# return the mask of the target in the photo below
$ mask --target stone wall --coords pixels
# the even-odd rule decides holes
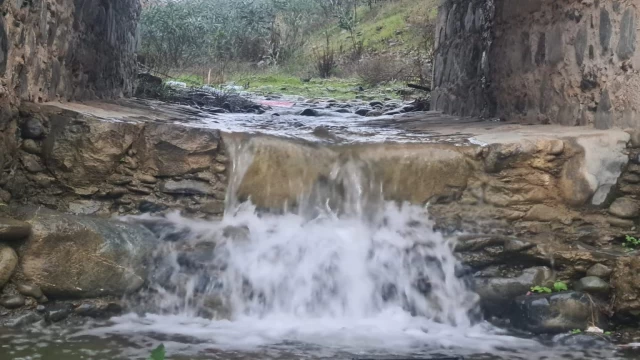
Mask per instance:
[[[438,24],[436,32],[436,46],[433,82],[432,109],[458,115],[466,116],[491,115],[495,110],[495,101],[489,95],[490,82],[489,51],[491,47],[494,10],[493,1],[479,0],[452,0],[442,2],[439,8]]]
[[[101,97],[111,98],[132,93],[135,68],[135,51],[137,47],[137,22],[140,12],[140,3],[136,0],[117,0],[113,1],[95,0],[28,0],[1,1],[0,9],[4,15],[0,20],[0,71],[3,99],[14,103],[17,99],[36,102],[58,100],[77,100]]]
[[[640,53],[637,49],[640,41],[640,5],[635,1],[611,1],[529,0],[523,1],[495,0],[494,16],[485,17],[492,23],[483,25],[491,30],[486,33],[490,38],[480,41],[467,33],[469,14],[487,9],[486,2],[464,1],[443,1],[438,29],[439,33],[451,29],[461,29],[437,47],[435,78],[435,108],[446,112],[473,115],[496,116],[508,120],[569,125],[591,125],[602,129],[614,127],[637,128],[640,123],[638,115],[640,111]],[[455,68],[449,64],[476,63],[483,68],[487,86],[483,87],[486,103],[496,105],[488,111],[480,111],[475,104],[479,96],[471,85],[468,92],[450,90],[465,89],[466,84],[447,74]],[[488,43],[491,47],[479,61],[464,49],[471,46],[485,48]],[[451,43],[470,41],[470,37],[476,45],[467,44],[452,50]]]

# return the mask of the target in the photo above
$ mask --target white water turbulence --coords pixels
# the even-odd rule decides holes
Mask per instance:
[[[480,319],[477,308],[477,297],[458,274],[461,266],[453,254],[453,243],[434,230],[425,208],[406,204],[401,206],[383,200],[379,185],[367,175],[366,164],[356,159],[347,159],[336,165],[329,180],[307,195],[301,194],[300,206],[295,210],[283,213],[258,212],[251,202],[238,203],[233,194],[252,160],[250,142],[228,144],[234,164],[225,218],[218,222],[190,220],[174,214],[162,219],[137,219],[164,230],[167,247],[160,250],[152,286],[137,313],[113,319],[114,325],[100,330],[110,334],[149,333],[194,338],[201,348],[248,350],[296,344],[313,347],[325,355],[327,351],[357,354],[403,354],[456,349],[456,354],[493,352],[496,348],[517,342],[522,346],[532,346],[532,342],[503,335]],[[184,350],[179,345],[168,343],[169,352]],[[189,350],[197,348],[191,340]]]

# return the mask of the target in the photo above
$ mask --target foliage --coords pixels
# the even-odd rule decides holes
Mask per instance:
[[[571,334],[581,334],[582,332],[582,330],[578,329],[573,329],[572,331],[571,329]]]
[[[637,238],[629,235],[627,235],[623,244],[623,246],[629,249],[635,249],[639,247],[640,247],[640,239]]]
[[[561,281],[560,281],[553,283],[553,288],[546,287],[542,286],[535,286],[531,288],[531,292],[536,293],[549,293],[565,291],[569,290],[567,284]]]
[[[531,292],[536,293],[552,293],[552,291],[550,288],[546,287],[539,286],[535,286],[531,288]]]
[[[566,283],[562,282],[555,282],[553,286],[555,292],[567,291],[568,289],[568,287]]]
[[[331,45],[329,36],[327,35],[326,39],[326,43],[325,47],[321,50],[314,51],[314,53],[316,64],[316,70],[318,75],[322,78],[329,78],[332,74],[336,66],[335,53]]]
[[[163,344],[162,344],[157,347],[157,348],[153,350],[148,360],[165,360],[166,353],[165,348]]]

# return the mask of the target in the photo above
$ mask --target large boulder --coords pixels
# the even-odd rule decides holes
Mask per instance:
[[[31,224],[33,233],[18,249],[20,260],[16,277],[19,281],[33,284],[39,286],[48,298],[79,298],[96,297],[109,295],[118,296],[135,291],[143,285],[148,275],[148,264],[158,241],[156,236],[141,225],[130,224],[114,220],[68,215],[41,208],[28,207],[14,210],[14,216]]]
[[[507,315],[514,327],[523,330],[538,334],[547,333],[560,333],[570,331],[574,329],[585,329],[591,326],[597,326],[603,329],[606,325],[606,319],[601,310],[605,307],[588,294],[573,291],[559,293],[523,296],[516,298],[513,305],[509,310]]]

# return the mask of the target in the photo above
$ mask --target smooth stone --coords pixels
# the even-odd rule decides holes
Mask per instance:
[[[26,284],[22,283],[17,285],[17,291],[21,294],[25,296],[31,297],[36,299],[40,299],[44,297],[44,295],[42,291],[38,286],[30,284]]]
[[[609,337],[598,334],[580,333],[576,334],[560,334],[554,337],[553,341],[559,345],[564,346],[585,349],[583,348],[594,349],[613,348],[613,346],[609,338]]]
[[[53,323],[62,321],[69,317],[73,313],[73,309],[72,305],[64,303],[54,304],[46,307],[45,318],[48,322]]]
[[[594,294],[608,294],[610,290],[610,287],[608,283],[600,278],[595,276],[588,276],[581,279],[574,284],[575,290],[589,293]]]
[[[380,101],[371,101],[369,104],[369,106],[374,107],[380,107],[384,106],[384,103]]]
[[[148,184],[156,184],[158,180],[153,176],[144,174],[141,174],[136,177],[141,183]]]
[[[373,110],[369,112],[368,112],[366,116],[369,117],[375,117],[382,116],[383,114],[383,112],[379,110]]]
[[[25,222],[7,218],[0,218],[0,241],[11,241],[20,240],[25,238],[29,236],[31,232],[31,225]]]
[[[345,114],[350,113],[352,112],[348,109],[344,108],[340,108],[335,110],[336,113],[341,113]]]
[[[553,276],[552,271],[546,267],[536,267],[524,270],[520,276],[511,278],[494,277],[492,278],[476,279],[474,290],[480,297],[480,302],[483,309],[491,314],[499,314],[517,297],[525,294],[530,291],[531,287],[539,285],[545,285]]]
[[[318,111],[314,109],[309,108],[304,110],[300,113],[298,114],[301,116],[306,116],[315,117],[319,116],[319,112]]]
[[[42,124],[39,119],[33,118],[29,118],[22,124],[21,129],[21,134],[23,138],[28,139],[39,139],[43,137],[45,132],[44,128]]]
[[[600,277],[598,278],[604,279],[608,278],[611,274],[612,273],[612,269],[602,264],[596,264],[594,265],[588,269],[586,275],[590,277],[591,276]]]
[[[23,327],[27,326],[32,325],[42,320],[42,317],[36,313],[30,312],[26,314],[10,320],[4,323],[4,326],[16,328],[19,327]]]
[[[212,195],[216,193],[213,188],[207,184],[201,182],[189,180],[184,180],[178,181],[170,180],[161,185],[161,191],[165,193],[171,194],[190,195]]]
[[[224,201],[211,201],[204,204],[200,207],[200,211],[204,212],[204,213],[212,215],[216,215],[223,214],[225,209],[225,206]]]
[[[0,245],[0,288],[2,288],[12,277],[18,264],[19,260],[18,256],[15,251],[11,247],[1,244]]]
[[[28,153],[37,155],[41,153],[41,149],[40,147],[34,140],[30,139],[26,139],[22,144],[22,149],[26,152]]]
[[[360,108],[355,111],[355,114],[362,116],[366,116],[366,115],[373,110],[365,108],[364,108]]]
[[[609,213],[620,218],[627,219],[631,219],[638,216],[640,213],[640,207],[636,201],[629,198],[624,197],[616,199],[609,208]]]
[[[24,306],[26,301],[24,297],[20,295],[9,295],[1,297],[0,298],[0,305],[8,309],[16,309],[21,307]]]

